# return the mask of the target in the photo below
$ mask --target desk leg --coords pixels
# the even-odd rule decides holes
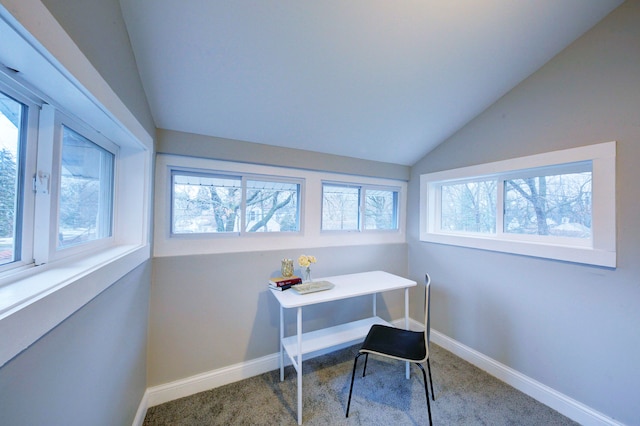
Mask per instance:
[[[302,426],[302,307],[298,307],[297,314],[297,337],[298,347],[297,362],[298,366],[297,373],[297,400],[298,424]]]
[[[405,288],[405,329],[408,330],[409,328],[409,313],[408,315],[409,309],[409,287]],[[406,374],[406,378],[409,379],[410,375],[410,363],[406,362],[405,372]]]
[[[373,316],[376,317],[377,315],[377,293],[374,293],[372,297],[373,297]]]
[[[284,335],[284,309],[281,304],[280,307],[280,350],[279,362],[280,370],[280,380],[284,382],[284,347],[283,343]]]

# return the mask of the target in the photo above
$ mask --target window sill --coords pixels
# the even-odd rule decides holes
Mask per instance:
[[[421,236],[421,241],[485,250],[528,256],[612,268],[616,268],[616,251],[595,248],[591,247],[567,246],[539,243],[520,241],[498,240],[489,238],[425,233]]]
[[[115,247],[80,259],[35,267],[17,273],[17,278],[10,283],[0,287],[0,339],[3,343],[0,347],[0,367],[29,346],[127,273],[142,263],[150,257],[150,249],[148,245],[129,245]]]

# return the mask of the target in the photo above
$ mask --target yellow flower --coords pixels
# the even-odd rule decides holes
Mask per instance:
[[[302,267],[309,267],[311,263],[316,263],[316,259],[315,256],[305,255],[304,254],[298,257],[298,264]]]

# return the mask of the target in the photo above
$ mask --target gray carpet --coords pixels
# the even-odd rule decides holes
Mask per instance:
[[[411,366],[411,380],[405,380],[403,363],[370,356],[366,376],[362,377],[363,357],[359,360],[349,418],[344,418],[354,357],[358,345],[306,361],[303,365],[303,425],[427,425],[428,417],[422,375],[418,367]],[[500,381],[438,346],[431,344],[431,364],[436,400],[431,402],[432,416],[434,425],[576,425],[571,420]],[[296,378],[294,367],[286,367],[284,382],[280,382],[278,369],[249,379],[149,408],[143,425],[297,425]]]

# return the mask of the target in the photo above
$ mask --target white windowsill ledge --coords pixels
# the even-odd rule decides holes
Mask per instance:
[[[0,368],[6,363],[111,285],[150,257],[150,245],[119,246],[76,260],[57,264],[34,267],[20,273],[21,277],[10,283],[0,287],[0,362]]]
[[[421,241],[442,244],[506,253],[583,264],[612,268],[616,268],[616,251],[590,247],[559,245],[523,241],[503,240],[473,236],[462,236],[424,233]]]

